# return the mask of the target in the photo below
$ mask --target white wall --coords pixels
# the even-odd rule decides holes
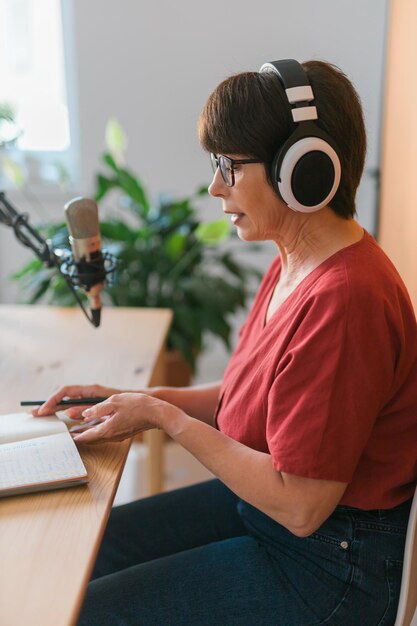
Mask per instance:
[[[104,147],[104,127],[109,116],[117,117],[127,132],[129,140],[128,163],[139,173],[152,194],[162,191],[183,195],[211,179],[209,161],[198,145],[196,126],[200,111],[209,93],[228,74],[246,70],[257,70],[264,61],[291,57],[301,60],[319,58],[331,61],[342,68],[356,85],[363,101],[369,138],[368,169],[378,165],[379,132],[384,54],[386,0],[263,0],[253,3],[232,0],[204,2],[196,0],[121,0],[114,2],[99,0],[63,0],[66,15],[72,16],[71,72],[75,85],[71,85],[71,97],[77,107],[73,117],[76,122],[79,178],[74,190],[68,191],[38,189],[37,194],[47,213],[59,214],[64,201],[73,193],[91,194],[93,177],[99,165],[98,158]],[[24,252],[13,239],[13,235],[0,226],[0,301],[10,302],[16,299],[16,289],[8,283],[7,276],[22,264]],[[375,206],[374,182],[366,175],[359,194],[359,216],[362,223],[372,231]],[[200,377],[220,375],[227,356],[216,347],[203,359]],[[221,217],[221,207],[218,201],[209,198],[201,211],[210,218]],[[34,205],[19,193],[11,194],[18,205],[27,211]],[[272,247],[267,244],[260,262],[265,268],[273,253]],[[33,222],[42,215],[40,209],[35,207]]]

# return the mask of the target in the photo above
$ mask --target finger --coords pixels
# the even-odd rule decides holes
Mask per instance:
[[[68,396],[73,396],[80,392],[81,386],[64,386],[59,389],[48,398],[37,410],[37,415],[47,415],[55,412],[61,401],[63,399]]]
[[[65,413],[70,419],[75,420],[82,420],[83,418],[82,412],[87,409],[90,405],[77,405],[66,410]]]
[[[92,426],[81,433],[77,433],[73,435],[73,440],[77,443],[86,443],[90,444],[97,443],[105,443],[108,439],[108,425],[106,421],[105,421],[97,425]]]
[[[109,399],[103,402],[97,404],[93,406],[89,407],[81,412],[85,422],[111,415],[115,409],[115,405],[110,397]]]
[[[100,419],[96,420],[94,420],[91,422],[82,423],[72,427],[68,429],[70,433],[75,435],[75,434],[83,432],[83,431],[93,427],[94,426],[101,423],[103,421]]]
[[[61,401],[65,398],[78,398],[91,395],[94,388],[94,386],[77,385],[63,386],[59,389],[47,399],[45,403],[38,408],[36,415],[46,415],[51,414],[57,411]]]

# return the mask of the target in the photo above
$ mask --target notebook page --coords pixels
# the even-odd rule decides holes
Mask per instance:
[[[29,413],[21,413],[4,415],[0,415],[0,444],[11,442],[20,441],[62,432],[66,432],[67,428],[65,424],[54,415],[45,417],[34,417]]]
[[[0,446],[0,490],[4,490],[36,484],[40,484],[88,476],[86,470],[74,442],[67,433],[62,433],[45,437],[40,437],[24,441],[2,444]]]

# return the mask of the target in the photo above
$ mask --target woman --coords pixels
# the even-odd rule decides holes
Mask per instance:
[[[322,62],[279,61],[253,72],[236,75],[221,83],[211,95],[201,115],[199,131],[203,147],[212,153],[214,175],[209,192],[220,199],[243,241],[274,240],[279,253],[264,278],[222,383],[185,389],[157,388],[134,394],[96,385],[63,387],[38,410],[39,415],[55,411],[63,397],[110,396],[107,401],[81,412],[85,420],[101,419],[101,423],[74,437],[79,442],[119,441],[149,428],[160,428],[199,459],[218,479],[120,507],[112,512],[79,624],[132,624],[185,625],[374,626],[394,623],[399,593],[406,526],[417,475],[417,327],[410,300],[401,279],[373,238],[355,220],[355,194],[363,169],[366,144],[362,110],[354,87],[337,68]],[[72,417],[82,417],[76,407],[68,411]]]

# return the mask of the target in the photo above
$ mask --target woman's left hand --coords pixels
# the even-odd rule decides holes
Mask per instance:
[[[121,441],[143,431],[154,428],[162,428],[164,423],[186,414],[173,405],[143,393],[136,393],[126,392],[111,396],[106,400],[83,411],[84,420],[81,425],[86,425],[87,429],[79,433],[76,426],[72,434],[74,441],[81,443],[101,443]],[[91,427],[87,426],[92,421]]]

